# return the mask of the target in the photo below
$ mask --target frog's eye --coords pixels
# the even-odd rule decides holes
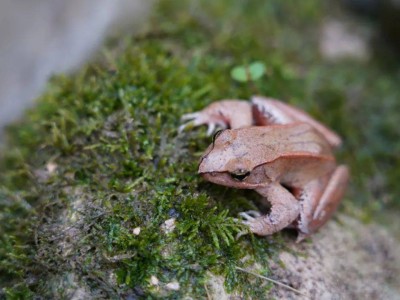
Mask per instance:
[[[242,181],[247,178],[250,174],[250,172],[245,170],[238,170],[234,172],[229,173],[231,174],[230,175],[233,179],[238,181]]]
[[[218,130],[218,132],[217,130],[213,136],[212,141],[213,145],[214,144],[219,135],[224,131],[222,130]]]

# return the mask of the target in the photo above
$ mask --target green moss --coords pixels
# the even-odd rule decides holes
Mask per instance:
[[[319,61],[312,33],[324,14],[324,6],[316,0],[298,2],[268,1],[209,1],[161,1],[148,33],[124,41],[122,47],[111,42],[98,60],[73,76],[54,78],[34,109],[28,113],[25,121],[9,128],[9,141],[0,163],[0,281],[4,295],[11,299],[29,298],[33,295],[70,297],[72,286],[78,286],[101,298],[116,298],[131,295],[147,298],[180,298],[188,294],[205,299],[208,272],[224,275],[226,290],[262,298],[271,286],[236,269],[258,263],[263,274],[268,276],[270,263],[284,246],[286,237],[281,234],[266,238],[247,236],[235,239],[238,232],[244,230],[234,219],[239,211],[255,208],[250,199],[258,199],[255,193],[224,188],[204,182],[196,174],[198,158],[210,142],[201,128],[178,135],[179,116],[194,111],[217,99],[230,98],[246,98],[255,93],[276,97],[300,106],[338,131],[345,139],[345,145],[339,154],[340,159],[351,166],[353,180],[344,207],[349,212],[365,206],[365,218],[386,206],[398,207],[400,167],[399,152],[399,104],[396,100],[398,74],[385,74],[379,67],[359,64],[331,65]],[[260,60],[266,67],[266,75],[253,82],[237,83],[230,76],[232,68]],[[176,228],[170,233],[165,233],[162,227],[165,221],[175,218]],[[178,291],[166,290],[162,285],[174,281],[181,283]],[[163,282],[159,287],[150,284],[151,275]],[[141,227],[138,236],[132,230]]]

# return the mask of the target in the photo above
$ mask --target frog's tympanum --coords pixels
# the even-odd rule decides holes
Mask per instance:
[[[190,126],[208,125],[208,134],[213,133],[216,128],[224,128],[215,134],[213,142],[208,148],[201,159],[198,172],[208,181],[225,186],[243,189],[252,189],[259,193],[271,206],[270,213],[263,215],[256,211],[244,212],[240,214],[253,233],[260,235],[269,235],[286,228],[295,228],[299,231],[298,242],[313,233],[327,221],[336,209],[344,193],[349,177],[348,167],[336,163],[333,150],[342,143],[339,136],[304,112],[287,104],[273,99],[256,96],[249,101],[233,100],[224,100],[213,103],[201,111],[185,115],[182,120],[192,120],[181,126],[180,131]]]

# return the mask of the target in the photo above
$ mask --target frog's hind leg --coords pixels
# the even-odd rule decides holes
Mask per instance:
[[[299,192],[299,195],[294,195],[300,200],[301,208],[300,218],[297,222],[296,226],[299,232],[297,242],[301,241],[316,231],[324,224],[325,224],[335,211],[343,196],[349,179],[349,171],[347,167],[343,165],[341,165],[334,170],[331,174],[313,181],[307,184],[304,189]]]
[[[341,138],[337,134],[327,127],[313,118],[305,112],[281,101],[275,100],[275,99],[258,96],[253,96],[251,100],[253,107],[253,114],[256,124],[262,126],[268,125],[287,124],[297,122],[302,122],[307,123],[310,125],[322,135],[323,135],[332,147],[338,147],[341,143]]]

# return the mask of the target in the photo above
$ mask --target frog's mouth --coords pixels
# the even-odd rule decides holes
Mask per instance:
[[[226,186],[230,186],[231,187],[235,185],[235,183],[232,183],[232,179],[229,174],[229,172],[205,172],[203,173],[199,173],[204,179],[213,183]],[[236,184],[241,185],[240,181]]]
[[[236,174],[224,171],[225,172],[203,172],[205,173],[199,172],[199,173],[204,179],[210,182],[221,185],[231,187],[242,189],[254,189],[260,186],[260,184],[247,182],[244,180],[246,179],[248,175],[241,177]]]

